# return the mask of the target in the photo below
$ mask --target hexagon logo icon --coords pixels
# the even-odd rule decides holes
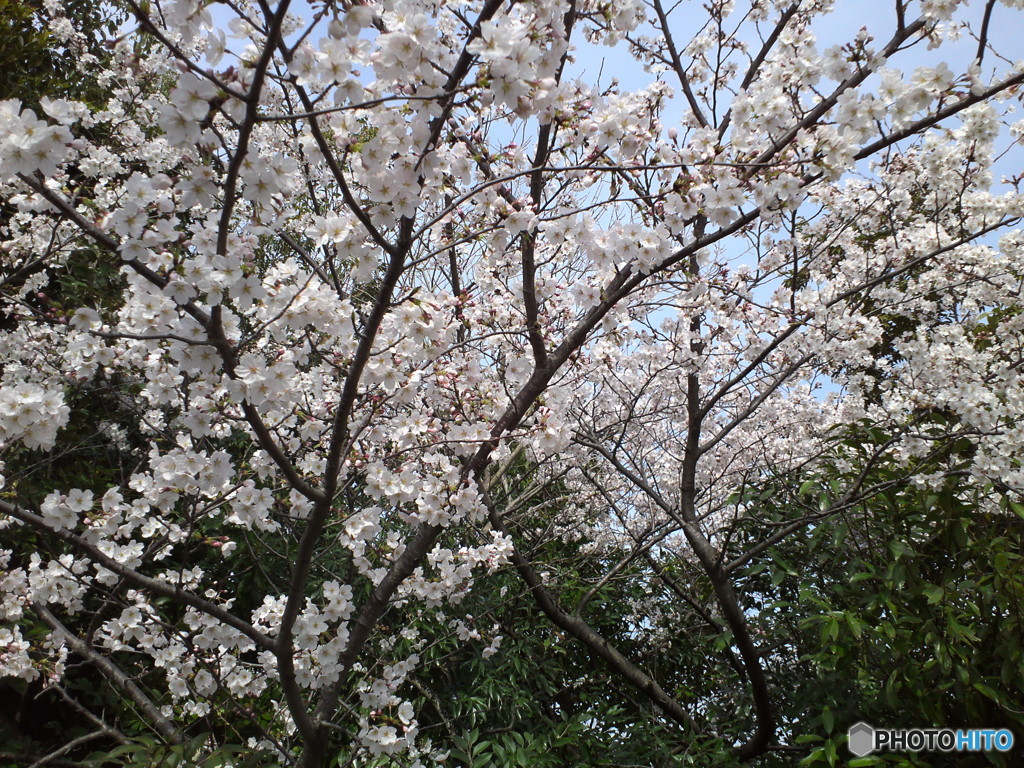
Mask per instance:
[[[867,755],[873,751],[874,747],[874,741],[873,737],[874,731],[873,727],[863,722],[859,722],[848,728],[848,747],[851,753],[859,757]]]

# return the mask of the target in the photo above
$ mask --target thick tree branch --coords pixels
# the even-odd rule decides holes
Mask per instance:
[[[218,605],[169,583],[144,575],[106,555],[97,547],[67,530],[56,530],[40,516],[4,501],[0,500],[0,512],[30,525],[41,533],[58,538],[70,544],[97,564],[121,576],[134,586],[160,596],[167,597],[181,604],[189,606],[237,630],[254,642],[257,648],[270,651],[274,646],[271,640],[248,623]]]
[[[31,607],[38,617],[59,636],[73,651],[99,670],[137,709],[142,716],[167,743],[174,744],[184,743],[184,736],[175,725],[162,714],[154,702],[139,688],[137,684],[106,656],[100,654],[92,647],[66,628],[46,607],[39,603],[33,603]],[[47,756],[36,764],[43,765],[51,758],[59,757],[64,751],[58,751]],[[113,731],[107,733],[101,730],[97,732],[97,736],[113,735]]]
[[[669,718],[695,733],[700,729],[695,719],[652,678],[635,665],[580,617],[571,615],[562,609],[529,562],[516,546],[513,551],[512,558],[517,571],[530,590],[537,604],[551,622],[570,634],[589,649],[592,653],[605,661],[617,675],[643,694]],[[478,485],[487,502],[491,526],[508,537],[510,534],[501,515],[487,497],[483,482],[478,481]]]

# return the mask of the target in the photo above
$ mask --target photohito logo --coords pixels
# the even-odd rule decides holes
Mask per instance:
[[[898,729],[878,729],[861,721],[848,728],[848,749],[856,756],[864,756],[876,751],[938,751],[945,752],[960,751],[977,752],[993,750],[1004,752],[1012,748],[1014,741],[1013,733],[1006,729],[960,729],[934,728]]]

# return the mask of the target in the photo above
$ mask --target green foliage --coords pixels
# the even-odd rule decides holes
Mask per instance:
[[[109,751],[92,754],[81,763],[82,768],[269,768],[280,764],[269,754],[238,745],[220,746],[210,750],[210,735],[202,734],[181,744],[167,746],[149,737],[142,736]]]
[[[444,612],[449,619],[473,616],[467,627],[480,633],[480,639],[462,641],[446,623],[430,634],[440,639],[423,650],[413,693],[422,734],[432,739],[435,751],[448,752],[451,765],[553,768],[570,765],[599,767],[685,765],[680,755],[686,742],[675,727],[663,722],[647,701],[628,686],[614,681],[604,663],[545,618],[512,566],[476,580],[462,602]],[[515,459],[492,489],[497,504],[508,511],[513,534],[533,562],[546,564],[559,603],[570,611],[623,553],[585,551],[586,542],[569,536],[551,536],[551,530],[564,512],[567,488],[560,480],[541,480],[538,468],[521,457]],[[674,669],[684,666],[673,656],[677,648],[652,650],[638,626],[633,603],[646,595],[622,590],[638,588],[635,579],[613,580],[591,596],[582,612],[590,624],[625,654],[637,658],[647,655],[644,664],[662,678],[674,679]],[[503,637],[499,649],[487,659],[482,653],[492,640],[492,632]],[[529,514],[518,515],[513,502],[529,495]]]
[[[64,0],[60,3],[61,11],[85,38],[85,48],[80,50],[69,48],[56,39],[47,24],[41,3],[22,0],[0,0],[0,69],[5,73],[0,82],[0,100],[18,98],[31,107],[37,108],[40,96],[72,98],[98,104],[105,98],[104,91],[92,78],[82,77],[77,61],[85,54],[102,58],[106,53],[104,41],[114,35],[126,18],[125,12],[114,3],[101,0]]]
[[[806,749],[801,766],[846,765],[845,729],[860,720],[882,727],[1007,728],[1017,735],[1024,733],[1024,576],[1024,507],[991,487],[980,490],[956,471],[930,487],[918,488],[903,479],[906,468],[879,463],[864,485],[884,488],[853,509],[820,522],[774,547],[760,563],[747,567],[740,581],[749,601],[761,605],[758,630],[779,650],[766,658],[776,683],[786,738]],[[826,510],[836,488],[847,487],[860,470],[831,468],[793,493],[782,489],[759,500],[766,523],[820,498]],[[1015,766],[1019,757],[992,751],[984,755],[930,753],[869,756],[857,765],[945,766]],[[875,448],[883,439],[869,430],[857,430],[853,440]],[[966,457],[954,451],[934,460],[953,467]]]

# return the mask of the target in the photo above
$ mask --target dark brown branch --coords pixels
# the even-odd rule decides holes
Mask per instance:
[[[0,512],[30,525],[37,530],[49,536],[58,538],[72,545],[94,562],[124,578],[135,586],[155,594],[170,598],[178,603],[190,606],[237,630],[253,641],[256,646],[264,650],[271,650],[274,646],[271,640],[248,623],[223,608],[177,586],[142,574],[105,555],[99,548],[67,530],[55,530],[40,516],[4,501],[0,500]]]
[[[978,46],[975,62],[980,68],[987,46],[990,22],[996,0],[988,0],[985,8],[982,25],[979,35]]]
[[[311,500],[319,499],[322,493],[303,479],[274,440],[258,412],[250,403],[243,402],[243,411],[256,436],[261,448],[265,450],[295,489]],[[20,179],[76,225],[80,231],[114,256],[120,259],[120,245],[116,239],[87,220],[65,199],[31,177],[20,175]],[[234,371],[234,348],[224,335],[222,328],[213,322],[213,318],[190,301],[182,305],[182,309],[206,331],[211,344],[217,349],[229,374]],[[123,262],[130,268],[152,284],[162,289],[167,286],[168,280],[136,259]]]
[[[799,8],[800,2],[794,2],[782,12],[776,25],[752,61],[740,85],[740,91],[747,89],[757,77],[761,67],[783,31]],[[723,138],[731,122],[732,108],[726,111],[718,129],[719,141]]]
[[[700,457],[699,440],[703,416],[699,404],[699,386],[697,374],[687,376],[687,409],[689,417],[683,465],[679,513],[684,522],[683,531],[698,560],[710,580],[725,621],[733,633],[733,640],[739,651],[754,704],[755,729],[748,739],[733,750],[737,757],[744,762],[760,755],[768,748],[775,732],[775,720],[768,685],[758,652],[751,639],[744,614],[727,573],[722,568],[720,557],[700,528],[695,508],[697,463]]]
[[[135,705],[141,714],[168,744],[184,744],[184,737],[171,721],[166,718],[150,698],[139,688],[137,684],[112,661],[99,653],[90,645],[71,632],[44,606],[38,603],[32,603],[32,610],[76,653],[97,669]],[[59,757],[55,752],[52,757]]]
[[[912,123],[903,129],[892,132],[861,149],[854,157],[858,160],[864,159],[882,149],[886,148],[903,139],[920,133],[945,119],[955,115],[972,105],[989,99],[1005,90],[1024,83],[1024,73],[1018,73],[976,94],[972,93],[960,100],[926,117]]]
[[[454,92],[468,73],[475,59],[475,55],[468,51],[468,46],[482,33],[482,24],[494,17],[504,3],[504,0],[485,0],[476,21],[468,34],[459,58],[449,74],[446,82],[441,88],[442,93],[451,95],[444,99],[441,114],[431,120],[429,133],[416,166],[417,171],[424,159],[437,143],[454,106]]]
[[[526,318],[527,333],[536,366],[543,367],[547,364],[547,355],[539,318],[539,310],[536,291],[536,272],[535,251],[537,231],[535,227],[522,234],[522,293]],[[533,213],[539,213],[541,208],[544,183],[544,176],[541,169],[546,163],[550,145],[552,127],[549,122],[539,129],[537,148],[533,165],[536,170],[531,174],[530,187]]]
[[[241,101],[245,101],[246,95],[228,85],[208,71],[196,64],[192,57],[185,53],[156,26],[142,7],[134,0],[126,0],[140,25],[141,29],[156,39],[168,50],[174,55],[175,59],[195,75],[211,82],[219,89]]]
[[[866,66],[840,83],[829,96],[823,99],[798,122],[753,161],[757,164],[768,162],[783,148],[790,144],[800,132],[815,124],[837,104],[840,96],[847,91],[860,85],[875,71],[869,67]],[[879,53],[879,60],[884,61],[894,53],[912,36],[926,27],[924,19],[919,19],[895,34]]]
[[[594,654],[605,661],[616,674],[644,695],[668,717],[679,724],[695,732],[699,731],[698,725],[690,714],[674,699],[665,692],[656,681],[639,668],[581,618],[567,613],[558,604],[530,563],[516,545],[512,555],[513,563],[520,576],[527,585],[538,606],[551,622],[574,637]],[[502,517],[490,500],[483,482],[478,479],[478,486],[488,506],[489,517],[492,527],[505,535],[510,536]]]
[[[700,107],[691,87],[689,79],[681,60],[670,30],[670,24],[662,4],[662,0],[654,0],[653,5],[658,17],[661,30],[670,55],[673,70],[678,79],[692,113],[701,127],[706,128],[709,124]]]

